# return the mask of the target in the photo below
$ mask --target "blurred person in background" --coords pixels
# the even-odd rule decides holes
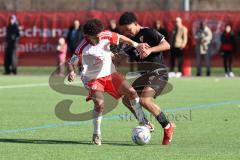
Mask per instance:
[[[203,57],[205,59],[205,63],[207,70],[206,76],[210,76],[211,73],[210,68],[210,60],[211,56],[209,52],[209,47],[211,43],[212,37],[212,32],[210,28],[204,22],[200,22],[200,24],[195,34],[196,46],[196,54],[197,68],[197,72],[196,76],[201,76],[202,74],[202,61]]]
[[[67,41],[68,48],[68,52],[70,55],[69,54],[70,58],[74,52],[75,52],[76,48],[81,41],[84,37],[81,27],[80,22],[78,20],[74,20],[73,24],[74,25],[70,26],[67,37],[66,41]]]
[[[57,49],[58,55],[58,60],[57,58],[58,63],[59,73],[58,72],[59,76],[64,76],[65,70],[65,65],[67,52],[67,48],[68,48],[65,40],[62,36],[60,39],[59,37]]]
[[[164,25],[162,21],[158,20],[156,20],[154,28],[165,37],[165,38],[168,42],[168,32]]]
[[[188,38],[188,30],[182,23],[182,19],[179,17],[177,17],[176,20],[176,25],[174,29],[172,35],[173,33],[172,44],[170,63],[170,70],[169,77],[181,77],[182,75],[183,57],[183,51],[185,48],[187,44]],[[177,60],[178,62],[178,72],[175,74],[174,70],[175,66],[175,61]]]
[[[161,34],[164,36],[166,41],[170,41],[169,40],[168,34],[169,35],[167,30],[164,24],[166,23],[164,23],[160,20],[156,20],[154,25],[154,29],[155,29]],[[165,57],[169,57],[170,55],[167,53],[170,53],[168,50],[167,51],[163,51],[163,52],[165,55]],[[166,52],[167,54],[165,54]]]
[[[225,73],[225,77],[234,77],[234,73],[232,71],[232,56],[234,52],[236,47],[235,36],[234,32],[232,31],[231,24],[230,26],[229,24],[225,26],[225,29],[221,36],[221,41],[222,45],[221,48],[223,60],[224,67]]]
[[[109,22],[109,30],[116,33],[119,33],[119,28],[118,30],[117,24],[115,19],[111,19]]]
[[[117,23],[115,19],[111,19],[109,22],[108,30],[112,31],[110,32],[120,33],[118,26],[117,28]],[[111,49],[115,50],[116,48],[116,46],[112,45],[110,45]]]
[[[17,60],[18,62],[17,53],[17,46],[20,36],[19,26],[18,23],[17,18],[15,15],[11,15],[11,16],[9,19],[9,25],[7,26],[6,41],[6,45],[4,59],[4,68],[5,70],[4,75],[8,75],[12,73],[15,75],[17,74]]]

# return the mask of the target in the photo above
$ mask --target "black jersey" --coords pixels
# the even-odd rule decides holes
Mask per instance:
[[[130,39],[134,40],[133,41],[140,43],[146,43],[150,46],[153,47],[158,45],[164,38],[165,37],[156,30],[152,28],[141,28],[138,34]],[[136,49],[130,46],[126,46],[124,49],[125,52],[130,56],[132,60],[139,62],[153,62],[162,64],[164,63],[163,56],[161,52],[156,53],[152,53],[147,57],[143,59],[140,59],[140,57]]]

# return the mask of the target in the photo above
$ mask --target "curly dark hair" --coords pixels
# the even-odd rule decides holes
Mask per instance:
[[[92,36],[95,36],[102,31],[103,31],[103,27],[104,29],[102,22],[100,20],[96,19],[93,19],[89,20],[84,24],[83,29],[84,34]]]
[[[132,23],[137,22],[137,18],[135,14],[131,12],[124,12],[121,16],[119,20],[119,25],[128,25]]]

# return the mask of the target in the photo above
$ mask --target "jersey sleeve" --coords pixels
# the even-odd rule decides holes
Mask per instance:
[[[165,37],[156,30],[154,29],[148,29],[147,32],[147,38],[150,39],[148,40],[152,42],[152,45],[157,45],[162,42],[165,38]]]
[[[75,51],[74,54],[78,56],[79,57],[81,57],[82,53],[82,52],[84,48],[87,44],[87,41],[84,39],[83,39],[78,46]]]
[[[109,31],[105,31],[101,33],[100,36],[101,39],[108,39],[110,43],[110,44],[117,45],[119,44],[119,36],[120,38],[119,34],[118,34],[114,32]]]
[[[112,37],[110,39],[110,43],[116,45],[120,44],[119,43],[119,34],[118,34],[114,32],[112,32]]]

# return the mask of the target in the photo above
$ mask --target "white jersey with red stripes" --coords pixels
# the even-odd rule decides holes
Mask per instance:
[[[81,76],[82,79],[84,84],[85,84],[91,80],[103,77],[110,75],[116,71],[115,67],[112,61],[112,53],[110,50],[110,44],[118,44],[119,42],[119,35],[116,33],[109,31],[104,31],[99,34],[100,35],[99,39],[99,43],[95,45],[92,45],[85,37],[82,41],[77,48],[75,52],[75,53],[79,58],[83,67],[83,70]]]

